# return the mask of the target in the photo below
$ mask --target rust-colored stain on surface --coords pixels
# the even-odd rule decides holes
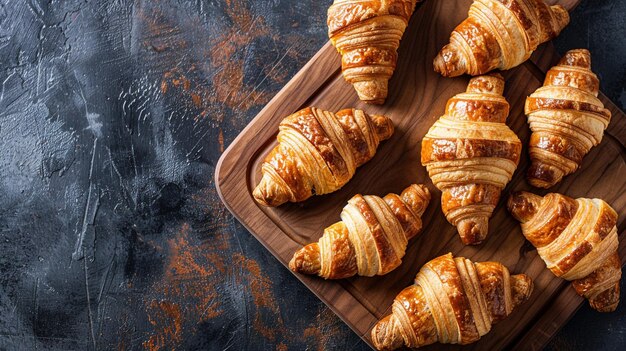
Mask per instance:
[[[155,294],[163,299],[157,302],[154,298],[147,302],[146,310],[150,321],[154,328],[154,333],[144,347],[151,351],[175,348],[181,341],[181,324],[196,326],[203,321],[220,316],[223,312],[220,307],[218,292],[216,288],[216,277],[224,275],[226,269],[223,258],[210,247],[210,243],[204,244],[195,240],[191,236],[193,232],[188,223],[183,223],[176,233],[175,237],[167,241],[169,255],[165,268],[163,281],[157,281],[153,287]],[[175,324],[163,316],[176,320]]]
[[[252,84],[248,83],[250,77],[246,77],[246,68],[259,63],[250,61],[246,51],[255,40],[269,36],[271,32],[262,15],[252,15],[248,2],[241,0],[231,0],[222,5],[225,12],[232,24],[224,28],[217,36],[208,32],[198,32],[199,41],[188,42],[185,36],[181,35],[181,30],[171,18],[159,10],[141,10],[140,15],[145,21],[143,46],[150,48],[155,52],[154,57],[163,68],[163,73],[159,84],[161,93],[180,95],[182,104],[188,102],[188,106],[197,110],[196,120],[207,117],[220,124],[227,109],[247,110],[253,106],[269,102],[270,94],[258,88],[264,81],[278,79],[282,81],[287,73],[283,70],[270,68],[253,77]],[[190,45],[200,59],[195,62],[182,55]],[[202,24],[198,18],[189,18],[189,27],[202,28]],[[172,88],[180,89],[173,93]],[[199,78],[208,77],[207,81]]]
[[[193,304],[188,304],[185,309],[189,310],[189,314],[197,318],[201,321],[218,316],[222,313],[217,299],[218,293],[215,289],[213,278],[216,273],[225,274],[225,266],[223,257],[208,249],[207,244],[191,243],[189,237],[190,225],[184,222],[176,238],[169,240],[170,258],[166,267],[164,290],[165,294],[173,297],[197,302]]]
[[[284,323],[280,314],[280,310],[273,293],[271,280],[261,270],[257,262],[251,259],[247,258],[240,254],[235,254],[234,261],[243,271],[247,275],[247,279],[250,283],[249,292],[252,296],[255,308],[256,308],[253,324],[254,329],[270,341],[274,342],[276,339],[276,330],[284,330]],[[272,325],[268,325],[264,322],[263,313],[271,313],[274,318],[276,324]]]
[[[223,153],[224,151],[224,138],[223,131],[221,128],[219,129],[218,140],[220,153]]]
[[[316,321],[304,330],[304,337],[309,345],[316,345],[315,349],[319,351],[324,351],[330,344],[332,340],[337,340],[341,333],[340,323],[342,323],[336,315],[328,308],[323,308],[316,317]]]
[[[202,100],[199,94],[193,93],[190,94],[194,105],[199,108],[202,106]]]
[[[258,91],[256,86],[251,87],[244,83],[244,69],[247,65],[242,56],[236,54],[247,47],[256,39],[269,35],[270,31],[262,16],[252,17],[247,1],[239,0],[227,1],[226,11],[234,25],[222,34],[210,50],[209,55],[212,66],[222,68],[213,76],[212,83],[214,90],[213,97],[216,102],[221,102],[232,108],[248,109],[260,99],[262,103],[270,99],[264,91]]]
[[[306,46],[301,37],[294,35],[281,36],[276,33],[272,17],[252,10],[250,2],[242,0],[229,0],[211,5],[222,12],[226,21],[210,24],[208,29],[203,16],[187,16],[182,23],[178,14],[147,2],[137,9],[139,46],[145,50],[145,61],[156,67],[153,84],[156,95],[168,105],[175,101],[179,115],[189,119],[193,129],[198,131],[199,145],[211,144],[211,151],[224,153],[226,140],[232,139],[234,131],[246,124],[246,114],[240,112],[268,102],[273,92],[263,88],[266,84],[285,83],[293,73],[293,68],[288,69],[294,59],[302,60],[300,47]],[[232,218],[222,206],[211,181],[206,187],[188,192],[184,206],[194,213],[194,218],[168,224],[160,239],[160,248],[150,239],[145,239],[163,258],[162,273],[150,285],[150,293],[141,299],[151,328],[142,347],[151,351],[182,348],[189,337],[198,334],[201,323],[221,321],[236,311],[245,320],[252,335],[281,351],[286,350],[290,342],[314,344],[314,328],[335,332],[325,324],[336,325],[336,319],[316,320],[304,335],[292,332],[285,324],[274,286],[270,278],[261,268],[256,260],[248,256],[233,236]],[[267,44],[285,48],[264,56],[255,56],[253,48]],[[184,34],[193,30],[193,38]],[[171,117],[170,123],[180,123]]]
[[[191,87],[191,83],[189,79],[182,75],[179,68],[176,67],[171,70],[164,73],[163,75],[163,79],[161,82],[161,90],[164,95],[168,89],[168,83],[175,87],[181,87],[184,91],[188,91]]]
[[[143,343],[144,348],[153,351],[172,348],[182,341],[182,328],[181,313],[179,305],[172,302],[152,300],[148,306],[149,312],[149,323],[157,328],[161,331],[151,337]]]

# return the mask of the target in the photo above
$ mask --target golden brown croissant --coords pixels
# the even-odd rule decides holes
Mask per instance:
[[[504,80],[498,73],[471,78],[466,92],[457,95],[448,100],[445,114],[438,119],[422,140],[421,161],[426,167],[435,186],[442,191],[441,203],[443,212],[450,223],[456,226],[464,244],[479,244],[485,239],[488,232],[488,221],[499,199],[500,193],[511,178],[518,164],[521,151],[521,142],[515,134],[505,123],[509,110],[509,105],[502,95],[504,88]]]
[[[535,247],[547,266],[555,275],[571,281],[573,286],[578,294],[588,299],[591,307],[600,312],[610,312],[615,310],[619,302],[621,271],[620,259],[617,252],[618,244],[617,227],[617,213],[605,202],[599,199],[588,199],[584,198],[574,199],[555,193],[548,194],[544,197],[525,192],[518,192],[511,195],[508,202],[509,211],[520,221],[523,234]]]
[[[445,76],[452,77],[467,73],[471,75],[477,75],[486,73],[494,69],[507,70],[525,62],[539,45],[557,36],[560,32],[569,22],[569,14],[561,5],[549,6],[541,0],[475,0],[471,6],[467,18],[455,28],[450,37],[450,43],[443,47],[434,61],[434,70]]]
[[[320,195],[336,191],[348,182],[354,174],[356,169],[373,157],[381,140],[388,139],[393,133],[394,128],[389,118],[379,115],[369,115],[360,110],[346,109],[334,113],[312,107],[301,110],[285,118],[280,124],[277,138],[279,143],[267,156],[262,166],[263,177],[252,193],[256,201],[265,206],[278,206],[288,201],[293,202],[303,201],[316,194]]]
[[[335,0],[328,10],[328,32],[330,40],[342,56],[342,70],[345,80],[352,84],[361,100],[368,103],[382,104],[387,97],[388,81],[396,68],[397,54],[400,40],[418,1],[414,0]]]
[[[579,166],[583,158],[591,148],[601,142],[604,130],[608,127],[611,117],[610,111],[606,109],[598,98],[599,80],[591,70],[589,51],[585,49],[569,50],[556,67],[551,67],[546,76],[544,85],[526,99],[525,109],[532,132],[529,148],[530,156],[532,162],[527,174],[529,183],[536,187],[549,188],[562,180],[563,176],[573,173]]]
[[[339,279],[357,275],[366,276],[383,275],[398,267],[404,254],[409,240],[417,234],[422,228],[421,216],[428,205],[431,194],[425,186],[412,184],[399,195],[391,193],[382,198],[369,195],[356,195],[350,199],[341,214],[342,220],[326,228],[318,243],[309,244],[297,251],[288,265],[295,272],[318,275],[326,279]]]
[[[498,262],[485,262],[475,263],[463,257],[454,257],[449,253],[429,261],[423,266],[415,278],[415,283],[398,294],[392,305],[392,314],[385,317],[378,322],[371,331],[371,336],[374,346],[379,350],[393,350],[404,345],[411,348],[417,348],[437,342],[452,344],[467,344],[475,342],[490,331],[492,325],[502,320],[531,295],[533,288],[532,279],[524,274],[510,276],[508,269]]]

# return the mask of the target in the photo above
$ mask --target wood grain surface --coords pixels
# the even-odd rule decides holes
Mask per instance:
[[[547,269],[531,245],[524,240],[517,223],[507,212],[502,200],[490,222],[490,233],[486,243],[477,247],[463,247],[454,228],[448,224],[440,209],[439,191],[435,190],[419,160],[421,139],[431,125],[443,112],[447,99],[465,89],[469,77],[450,79],[440,77],[432,69],[432,60],[439,49],[448,41],[449,33],[465,16],[471,0],[454,2],[427,1],[414,14],[401,45],[396,73],[390,82],[388,99],[384,106],[371,106],[361,103],[350,85],[344,81],[340,71],[340,60],[331,44],[325,45],[244,130],[224,153],[216,169],[216,185],[222,199],[231,212],[285,265],[300,246],[318,239],[324,227],[338,220],[341,209],[354,193],[383,195],[389,192],[398,192],[411,183],[426,183],[433,192],[433,200],[425,214],[423,233],[411,242],[401,267],[383,277],[365,278],[360,277],[337,281],[325,281],[315,277],[297,276],[353,329],[369,343],[369,331],[375,322],[387,313],[396,294],[410,284],[423,263],[443,253],[450,252],[478,261],[493,260],[503,262],[513,273],[524,272],[534,278],[535,290],[529,302],[468,349],[492,349],[510,347],[540,349],[583,302],[566,282],[553,276]],[[258,206],[252,198],[251,191],[260,179],[260,165],[268,151],[274,146],[278,125],[282,118],[308,105],[335,111],[347,107],[361,108],[368,112],[384,114],[392,118],[396,127],[394,137],[382,143],[374,159],[359,169],[353,179],[339,191],[298,204],[289,204],[273,209]],[[603,198],[620,213],[619,229],[621,257],[625,258],[626,181],[623,176],[626,172],[626,116],[605,98],[600,97],[613,114],[613,119],[600,146],[594,148],[584,160],[581,169],[550,190],[574,197],[582,196]],[[504,73],[506,79],[505,96],[512,107],[507,123],[527,146],[529,131],[523,111],[524,99],[542,84],[543,74],[557,59],[552,45],[544,45],[525,64]],[[502,195],[504,200],[510,190],[529,190],[539,193],[546,193],[529,187],[524,178],[529,158],[525,152],[517,171]],[[577,1],[561,1],[569,10],[576,5]],[[445,346],[452,350],[459,346]],[[430,348],[441,349],[441,344]]]

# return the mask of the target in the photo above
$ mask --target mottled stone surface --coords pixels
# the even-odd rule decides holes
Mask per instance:
[[[0,349],[49,350],[130,349],[164,350],[181,349],[281,350],[368,349],[363,342],[259,244],[221,205],[213,184],[213,168],[224,149],[267,102],[326,41],[325,12],[331,1],[245,0],[183,0],[91,1],[0,0]],[[559,51],[586,46],[592,51],[594,70],[600,74],[602,90],[623,109],[626,104],[626,2],[586,0],[573,12],[571,24],[556,41]],[[626,349],[626,308],[622,303],[615,314],[601,315],[584,306],[551,344],[549,349]]]

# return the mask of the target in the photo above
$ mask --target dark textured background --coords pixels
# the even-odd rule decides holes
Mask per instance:
[[[213,168],[224,149],[265,104],[326,41],[325,13],[331,1],[209,0],[82,1],[0,0],[0,349],[46,350],[131,349],[165,350],[176,349],[281,350],[364,349],[368,347],[264,249],[221,205],[213,184]],[[626,104],[626,1],[586,0],[572,13],[572,23],[556,41],[559,51],[586,46],[593,52],[593,67],[600,77],[603,91],[623,109]],[[626,303],[613,314],[597,314],[585,305],[551,343],[549,349],[626,349]]]

